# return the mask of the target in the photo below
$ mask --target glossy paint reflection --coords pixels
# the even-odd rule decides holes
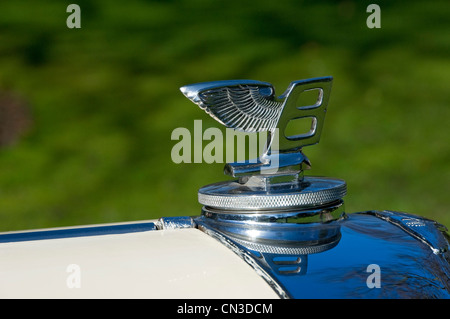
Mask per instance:
[[[286,298],[450,298],[450,257],[448,236],[442,226],[433,221],[407,214],[392,212],[370,212],[349,214],[346,218],[323,225],[317,224],[317,227],[329,227],[333,225],[340,228],[340,237],[333,245],[321,251],[307,254],[295,254],[277,253],[276,248],[272,251],[259,251],[241,241],[228,237],[232,242],[249,256],[284,290]],[[379,288],[371,284],[373,276],[378,276]],[[378,266],[379,272],[374,274],[372,265]]]

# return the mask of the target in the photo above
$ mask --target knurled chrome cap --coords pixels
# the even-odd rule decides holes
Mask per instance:
[[[198,193],[198,199],[200,204],[217,209],[230,210],[259,210],[295,208],[305,208],[317,206],[321,206],[341,200],[346,194],[346,184],[344,180],[326,177],[319,177],[305,176],[302,181],[294,184],[288,183],[277,186],[272,186],[268,189],[257,187],[252,187],[245,184],[241,184],[236,181],[221,182],[205,186],[200,189]]]

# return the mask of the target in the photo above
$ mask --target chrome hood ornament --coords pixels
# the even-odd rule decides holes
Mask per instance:
[[[229,128],[248,133],[268,131],[268,136],[265,150],[257,161],[242,163],[229,163],[224,170],[227,174],[235,177],[261,174],[265,175],[273,173],[274,169],[292,172],[299,171],[296,165],[303,163],[308,167],[310,163],[306,156],[301,151],[304,146],[312,145],[319,142],[331,89],[332,77],[325,77],[313,79],[296,81],[291,83],[283,95],[276,97],[274,88],[270,83],[250,80],[234,80],[199,83],[185,86],[180,89],[184,95],[199,106],[220,123]],[[311,129],[306,133],[286,136],[285,132],[289,123],[301,119],[311,119]],[[302,92],[317,90],[318,95],[316,103],[312,105],[301,105]]]
[[[250,133],[268,131],[264,152],[259,158],[226,164],[224,173],[238,179],[203,186],[198,192],[199,202],[203,205],[202,214],[196,221],[199,228],[227,245],[235,251],[242,249],[243,254],[250,254],[246,261],[256,257],[256,263],[262,268],[258,271],[276,276],[305,275],[307,267],[308,255],[320,253],[331,249],[339,243],[341,236],[339,220],[345,218],[344,204],[342,199],[346,193],[346,183],[342,180],[331,178],[304,176],[303,170],[310,168],[310,162],[302,151],[303,147],[318,143],[323,125],[331,89],[332,77],[323,77],[292,82],[284,94],[279,97],[275,96],[273,87],[269,83],[246,80],[223,81],[202,83],[185,86],[181,88],[182,93],[203,109],[215,119],[229,128]],[[304,118],[310,119],[312,125],[307,133],[293,135],[286,135],[286,129],[290,122]],[[318,99],[311,105],[304,105],[302,93],[316,89]],[[279,292],[284,291],[278,285],[279,280],[267,280]]]
[[[258,159],[250,159],[243,162],[226,163],[225,174],[240,178],[236,181],[218,183],[204,187],[199,190],[199,203],[211,208],[230,210],[257,210],[278,209],[319,206],[339,200],[345,195],[346,186],[344,181],[335,179],[303,176],[303,170],[310,168],[310,160],[302,153],[302,148],[319,142],[331,89],[332,76],[295,81],[291,83],[283,95],[276,97],[274,87],[269,83],[250,80],[235,80],[199,83],[185,86],[180,89],[183,94],[203,109],[220,123],[229,128],[249,133],[268,132],[265,150]],[[311,128],[307,133],[286,136],[286,129],[291,122],[305,118],[311,120]],[[302,93],[317,90],[317,101],[311,105],[302,104]]]

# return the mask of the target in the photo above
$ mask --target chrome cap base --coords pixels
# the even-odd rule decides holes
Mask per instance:
[[[247,211],[293,208],[305,208],[323,206],[337,201],[343,198],[346,193],[346,184],[343,180],[331,178],[305,176],[303,179],[285,183],[269,184],[251,178],[245,183],[240,183],[236,181],[216,183],[202,187],[198,193],[198,200],[202,205],[216,209]]]
[[[305,177],[294,182],[270,184],[264,183],[256,183],[250,180],[245,183],[240,183],[236,181],[218,183],[206,186],[199,190],[199,202],[203,204],[202,215],[196,222],[221,233],[247,249],[261,253],[284,254],[309,254],[328,250],[339,242],[340,237],[339,224],[334,222],[345,218],[344,204],[342,199],[346,192],[346,182],[338,179],[319,177]]]

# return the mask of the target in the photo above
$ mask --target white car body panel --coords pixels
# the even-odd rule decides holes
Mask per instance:
[[[186,229],[161,230],[105,235],[24,241],[0,243],[0,298],[259,298],[278,298],[277,294],[253,269],[231,250],[198,229],[188,228]]]

